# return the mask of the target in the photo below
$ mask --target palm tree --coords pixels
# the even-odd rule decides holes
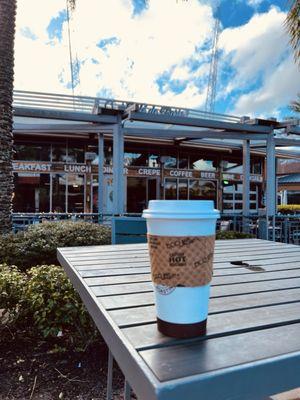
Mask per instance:
[[[295,61],[296,63],[300,63],[300,0],[293,0],[285,22],[286,27],[290,36],[290,41],[294,51],[294,55]]]
[[[300,94],[298,94],[298,99],[294,101],[292,101],[290,106],[293,111],[296,112],[300,113]]]
[[[16,0],[0,0],[0,233],[5,233],[10,231],[12,227],[11,217],[12,207],[13,183],[12,165],[13,147],[12,122],[12,106],[14,67],[14,42],[16,14]]]
[[[13,184],[12,162],[13,156],[13,135],[12,131],[13,123],[12,107],[13,93],[14,65],[14,44],[16,21],[16,14],[17,0],[0,0],[0,234],[9,232],[12,227],[11,212],[12,214],[12,201],[14,185]],[[67,8],[74,9],[76,0],[66,0]]]
[[[292,1],[290,10],[288,13],[285,23],[286,28],[290,36],[290,42],[294,51],[294,58],[296,63],[300,66],[300,0]],[[290,103],[290,108],[295,112],[300,112],[300,94],[298,94],[298,99]]]

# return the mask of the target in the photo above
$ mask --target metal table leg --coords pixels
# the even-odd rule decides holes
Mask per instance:
[[[110,350],[109,349],[108,357],[108,361],[107,380],[107,389],[106,400],[112,400],[113,392],[112,387],[113,369],[113,356]]]
[[[131,388],[128,382],[125,379],[124,386],[124,400],[130,400],[131,398]]]

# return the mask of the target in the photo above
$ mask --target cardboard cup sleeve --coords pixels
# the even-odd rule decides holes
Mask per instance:
[[[151,265],[152,280],[155,284],[173,287],[193,287],[206,285],[211,281],[213,272],[213,260],[215,236],[186,236],[182,237],[178,236],[160,236],[148,234],[148,243]]]

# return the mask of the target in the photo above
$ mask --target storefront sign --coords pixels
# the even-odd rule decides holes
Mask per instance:
[[[77,174],[91,173],[92,171],[91,165],[78,165],[68,164],[64,164],[64,172],[72,173]]]
[[[51,172],[52,168],[51,169],[52,165],[51,163],[46,163],[28,162],[13,162],[13,170],[17,172],[26,172],[28,171],[40,173],[43,172]]]
[[[243,174],[222,174],[222,178],[223,180],[234,181],[243,181]],[[251,173],[250,177],[250,181],[253,182],[259,182],[259,183],[263,182],[263,177],[260,175],[252,175]]]
[[[188,116],[188,110],[179,108],[164,106],[151,106],[147,104],[137,104],[137,107],[138,111],[143,112],[149,114],[163,115],[172,116],[180,116],[185,117],[183,116]]]
[[[98,166],[89,164],[78,164],[62,163],[40,162],[20,161],[13,162],[13,172],[49,173],[50,172],[59,173],[82,174],[98,174]],[[218,179],[219,174],[217,172],[182,169],[163,169],[163,175],[164,177],[188,179]],[[124,175],[135,177],[160,177],[162,173],[162,169],[158,168],[142,167],[129,166],[124,168]],[[224,173],[221,178],[230,181],[243,181],[243,174],[236,174]],[[260,175],[250,175],[250,182],[262,182],[264,178]],[[113,174],[113,168],[110,166],[104,166],[103,170],[104,174]]]

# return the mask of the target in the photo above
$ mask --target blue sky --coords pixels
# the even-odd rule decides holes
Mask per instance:
[[[77,6],[70,23],[71,30],[73,65],[75,73],[75,94],[95,95],[203,109],[205,104],[209,68],[212,33],[215,16],[221,20],[221,30],[219,42],[219,55],[216,111],[230,114],[284,117],[292,114],[287,106],[300,90],[300,76],[293,60],[286,33],[283,27],[288,5],[287,0],[221,0],[219,8],[215,7],[216,1],[201,0],[109,0],[89,0],[89,9],[83,0],[77,0]],[[71,88],[68,41],[65,2],[61,0],[44,0],[42,5],[34,0],[20,0],[17,21],[15,88],[20,89],[53,92],[69,93]]]

